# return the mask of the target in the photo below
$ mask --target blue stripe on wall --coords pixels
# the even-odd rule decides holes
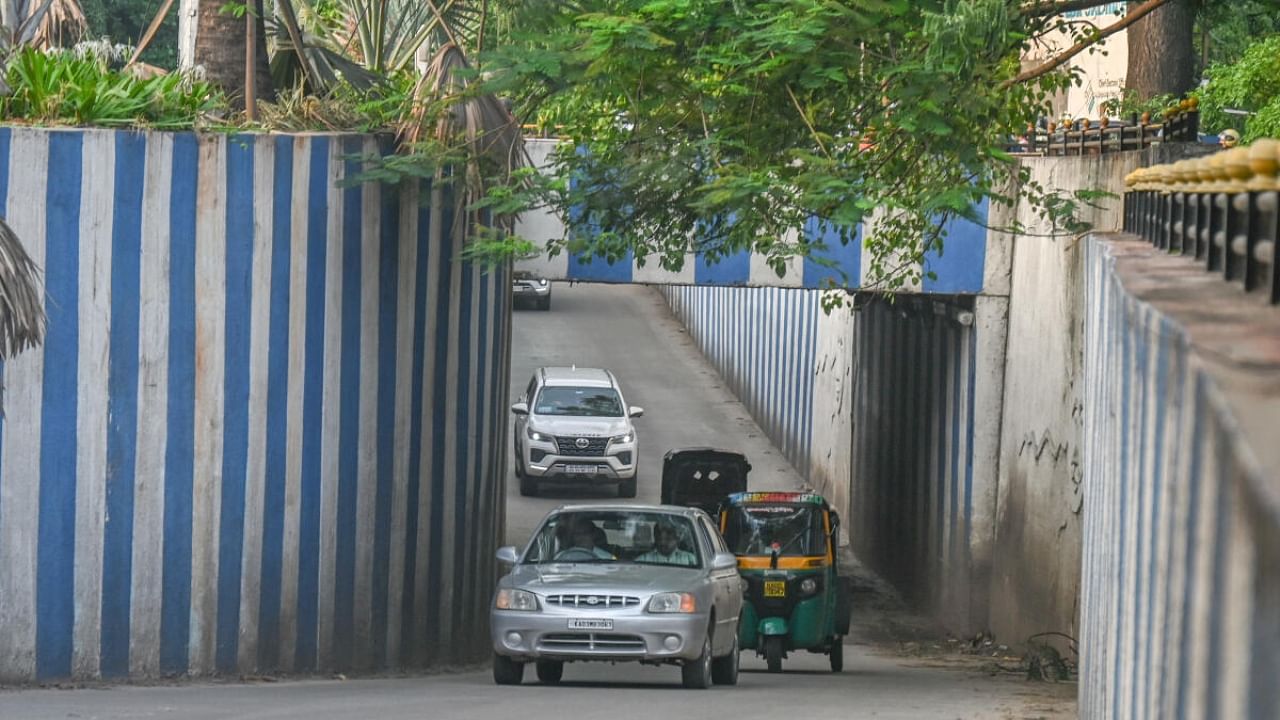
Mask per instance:
[[[414,612],[419,518],[417,510],[421,495],[422,431],[424,404],[424,382],[426,319],[426,296],[428,285],[434,285],[434,279],[427,276],[430,250],[429,233],[430,211],[424,204],[419,206],[418,216],[416,281],[414,303],[414,316],[408,473],[406,537],[404,564],[404,581],[401,601],[402,611],[401,665],[410,665],[415,655],[418,623]],[[429,188],[424,185],[419,192],[429,192]]]
[[[810,243],[820,243],[825,247],[812,249],[811,256],[803,259],[803,286],[807,288],[821,288],[833,283],[836,287],[860,288],[861,277],[862,225],[857,226],[853,237],[846,243],[842,243],[836,227],[813,216],[804,225],[804,235]],[[834,263],[834,267],[826,266],[815,260],[825,260]]]
[[[46,263],[45,276],[47,327],[44,349],[41,438],[76,438],[78,401],[79,306],[80,204],[83,135],[80,131],[49,134],[48,172],[51,179],[46,194],[46,257],[58,261]],[[56,677],[70,675],[74,618],[74,564],[77,455],[58,442],[50,441],[41,444],[36,603],[36,678]]]
[[[104,531],[100,649],[100,670],[103,677],[123,677],[129,673],[130,620],[135,476],[138,416],[141,232],[146,140],[143,134],[122,132],[116,134],[115,201],[112,232],[110,347],[109,354],[107,463],[105,484],[106,502]]]
[[[374,666],[384,666],[386,661],[391,523],[395,444],[396,375],[399,243],[399,196],[396,185],[382,185],[381,204],[379,287],[379,328],[377,414],[377,473],[372,584],[371,652]]]
[[[359,400],[361,353],[360,342],[362,254],[361,230],[362,188],[356,185],[343,190],[343,286],[341,331],[340,430],[339,468],[336,530],[334,608],[334,658],[338,668],[345,669],[351,666],[354,643],[354,588],[359,468]],[[345,141],[344,150],[348,156],[361,153],[361,138],[352,138]],[[362,169],[357,161],[346,161],[345,176],[352,177]]]
[[[254,236],[254,140],[246,135],[229,138],[227,145],[226,204],[226,251],[224,425],[217,595],[216,666],[220,672],[232,672],[236,668],[240,619],[240,599],[248,444],[249,390],[252,290],[251,283]]]
[[[193,133],[174,135],[170,213],[170,263],[169,374],[165,469],[163,566],[164,575],[161,622],[161,672],[184,673],[188,667],[191,579],[192,480],[194,457],[195,331],[195,226],[198,154],[198,141]]]
[[[750,279],[750,253],[745,250],[722,257],[718,262],[709,264],[702,257],[695,260],[695,280],[696,284],[715,285],[745,285]]]
[[[926,274],[922,281],[923,291],[927,293],[976,293],[982,291],[985,272],[986,228],[965,218],[954,218],[945,225],[946,232],[942,252],[931,250],[925,253],[924,268]],[[988,216],[989,201],[985,198],[974,207],[977,219],[985,223]],[[927,274],[931,272],[937,277],[931,279]]]
[[[441,212],[443,232],[436,252],[440,252],[439,273],[436,289],[437,307],[441,309],[436,320],[436,331],[433,339],[435,351],[433,370],[433,383],[436,391],[433,397],[434,407],[426,410],[431,413],[432,456],[431,487],[432,497],[439,500],[432,503],[429,548],[444,547],[443,528],[444,505],[442,501],[445,481],[454,482],[456,478],[445,478],[445,428],[450,419],[445,417],[446,397],[449,386],[447,364],[449,345],[448,299],[452,296],[453,239],[452,226],[454,218],[451,193],[446,190],[441,208],[433,208],[433,212]],[[438,622],[431,622],[426,645],[437,654],[430,660],[437,661],[442,657],[441,640],[446,636]],[[436,589],[441,588],[443,577],[441,559],[437,557],[429,564],[428,588]],[[441,597],[439,592],[429,592],[427,618],[440,618]]]
[[[288,429],[287,425],[290,297],[293,185],[293,137],[280,137],[275,140],[273,213],[271,256],[267,372],[265,474],[262,527],[263,539],[261,565],[259,622],[258,632],[259,668],[269,670],[279,667],[279,633],[283,568],[283,539]]]
[[[320,534],[321,452],[323,409],[325,310],[328,228],[329,164],[330,142],[328,138],[316,137],[311,141],[310,176],[308,180],[307,221],[305,352],[305,377],[303,389],[302,450],[299,539],[297,632],[295,670],[304,671],[316,670],[318,639],[319,554]]]

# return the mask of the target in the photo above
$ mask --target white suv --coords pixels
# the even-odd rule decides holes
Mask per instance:
[[[536,370],[524,393],[512,407],[515,418],[516,473],[522,496],[537,495],[539,480],[583,480],[593,483],[616,483],[619,497],[632,498],[636,496],[637,438],[631,419],[643,415],[643,408],[626,406],[614,374],[604,369],[568,367],[544,367]]]

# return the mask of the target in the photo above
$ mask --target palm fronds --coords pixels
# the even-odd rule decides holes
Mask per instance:
[[[37,346],[43,341],[46,321],[39,279],[40,271],[25,250],[19,239],[4,220],[0,218],[0,360],[7,360],[27,349]]]

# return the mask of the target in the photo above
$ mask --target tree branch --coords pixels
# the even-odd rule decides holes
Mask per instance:
[[[140,39],[133,53],[126,66],[134,65],[153,40],[161,25],[173,5],[174,0],[166,0],[149,25],[143,35]]]
[[[1115,0],[1035,0],[1020,7],[1019,12],[1024,16],[1030,17],[1049,16],[1078,10],[1089,9],[1109,4]]]
[[[1042,64],[1023,72],[999,85],[1001,90],[1007,89],[1012,86],[1042,76],[1062,65],[1079,53],[1109,36],[1124,29],[1154,10],[1166,4],[1170,0],[1149,0],[1145,3],[1127,14],[1124,18],[1101,30],[1093,38],[1078,42]]]

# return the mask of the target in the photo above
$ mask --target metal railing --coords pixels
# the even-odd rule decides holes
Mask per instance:
[[[1049,123],[1047,128],[1030,130],[1015,149],[1019,153],[1054,156],[1090,155],[1143,149],[1157,142],[1197,142],[1199,138],[1199,113],[1193,109],[1170,111],[1161,122],[1151,122],[1150,114],[1135,115],[1128,121],[1104,117],[1096,121],[1087,119],[1069,120],[1061,124]]]
[[[1280,272],[1277,267],[1278,220],[1280,216],[1280,180],[1276,177],[1280,161],[1280,140],[1259,140],[1249,147],[1237,147],[1208,156],[1144,168],[1132,172],[1125,178],[1124,229],[1147,239],[1156,247],[1201,260],[1207,271],[1219,273],[1228,281],[1239,284],[1247,293],[1260,293],[1271,304],[1280,304]]]

